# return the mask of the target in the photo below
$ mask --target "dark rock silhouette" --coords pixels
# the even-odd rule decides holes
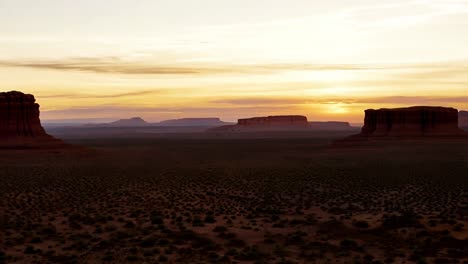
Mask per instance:
[[[124,119],[120,119],[116,121],[108,123],[92,123],[86,124],[83,126],[90,127],[143,127],[151,125],[151,123],[149,123],[144,120],[140,117],[132,117],[134,118]]]
[[[283,116],[278,116],[258,117],[243,119],[238,120],[238,126],[267,127],[273,127],[278,126],[282,127],[287,126],[291,126],[308,127],[308,121],[305,116],[293,115],[287,115]]]
[[[370,109],[365,111],[365,119],[361,134],[367,136],[421,136],[444,135],[455,135],[461,132],[458,126],[458,110],[451,108],[418,106],[416,107],[389,109],[382,109],[376,110]]]
[[[239,119],[237,125],[228,125],[214,128],[209,130],[209,132],[231,132],[254,131],[279,131],[302,130],[310,128],[307,118],[308,117],[296,115],[284,115],[282,116],[278,116],[256,117],[243,119]]]
[[[459,127],[464,128],[466,130],[468,130],[468,111],[460,111],[459,114]]]
[[[134,118],[125,119],[121,119],[117,121],[113,122],[109,124],[110,126],[119,127],[124,127],[141,126],[145,126],[149,125],[149,123],[139,117],[132,117]]]
[[[299,115],[284,115],[280,116],[255,117],[251,118],[239,119],[237,125],[227,125],[218,127],[208,130],[210,132],[228,132],[271,131],[331,131],[350,130],[355,129],[347,122],[340,122],[336,121],[320,122],[317,121],[309,122],[307,117]]]
[[[207,127],[214,126],[220,126],[222,125],[233,124],[221,121],[220,118],[183,118],[181,119],[174,119],[161,121],[158,125],[163,126],[203,126]]]
[[[39,104],[37,104],[33,95],[15,91],[5,92],[0,93],[0,147],[43,147],[62,144],[64,143],[58,140],[47,134],[41,124],[40,119]]]
[[[466,138],[467,134],[458,126],[458,110],[453,108],[420,106],[415,107],[388,109],[369,109],[365,111],[365,121],[360,134],[351,136],[342,140],[337,141],[338,144],[365,141],[371,139],[396,139],[441,138]]]

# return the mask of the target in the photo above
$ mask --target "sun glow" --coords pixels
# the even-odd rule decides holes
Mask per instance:
[[[334,103],[326,105],[326,110],[324,111],[330,114],[346,114],[350,112],[350,110],[344,105],[346,104],[340,103]]]

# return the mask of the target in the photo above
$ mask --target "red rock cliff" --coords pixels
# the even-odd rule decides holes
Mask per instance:
[[[36,103],[33,95],[25,94],[14,91],[12,92],[0,93],[0,137],[38,137],[47,136],[40,122],[39,115],[39,105]]]
[[[67,146],[65,143],[47,134],[41,124],[39,117],[39,104],[36,103],[33,95],[26,94],[19,92],[14,91],[8,92],[0,93],[0,149],[5,148],[61,148]]]
[[[462,131],[458,127],[458,111],[452,108],[420,106],[416,107],[389,109],[382,109],[376,110],[370,109],[365,111],[365,123],[360,135],[367,136],[420,136],[443,135],[453,135],[458,134]]]

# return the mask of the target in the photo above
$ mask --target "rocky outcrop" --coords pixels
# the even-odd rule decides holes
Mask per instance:
[[[459,127],[464,128],[462,129],[468,130],[468,111],[460,111],[459,114]]]
[[[370,109],[365,111],[364,127],[362,129],[361,134],[367,136],[423,136],[454,135],[461,132],[458,126],[458,112],[455,108],[433,107],[429,107],[419,106],[415,107],[390,109],[382,109],[376,110]]]
[[[365,111],[365,116],[364,125],[361,130],[361,133],[335,142],[338,145],[370,140],[383,139],[410,139],[433,138],[460,138],[467,139],[467,134],[458,127],[458,110],[452,108],[438,107],[416,106],[417,107],[386,109],[377,109],[379,110],[370,109]]]
[[[11,147],[23,145],[46,145],[50,143],[56,144],[62,142],[47,134],[41,124],[39,117],[39,104],[37,104],[33,95],[23,93],[15,91],[0,93],[0,147]]]
[[[13,92],[0,93],[0,138],[23,137],[41,137],[46,135],[45,131],[40,124],[39,113],[39,105],[36,103],[33,95],[25,94],[20,92],[12,91]]]

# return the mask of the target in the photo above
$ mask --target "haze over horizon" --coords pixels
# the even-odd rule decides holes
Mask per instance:
[[[468,110],[468,0],[396,1],[384,3],[368,0],[347,1],[335,0],[324,2],[302,0],[282,1],[158,0],[70,1],[50,0],[46,2],[21,0],[2,0],[0,4],[0,83],[2,91],[17,90],[34,94],[41,105],[42,120],[101,119],[115,119],[139,116],[150,122],[187,117],[219,117],[226,121],[253,116],[289,114],[305,115],[311,120],[330,120],[362,122],[363,109],[417,105],[448,106]]]

